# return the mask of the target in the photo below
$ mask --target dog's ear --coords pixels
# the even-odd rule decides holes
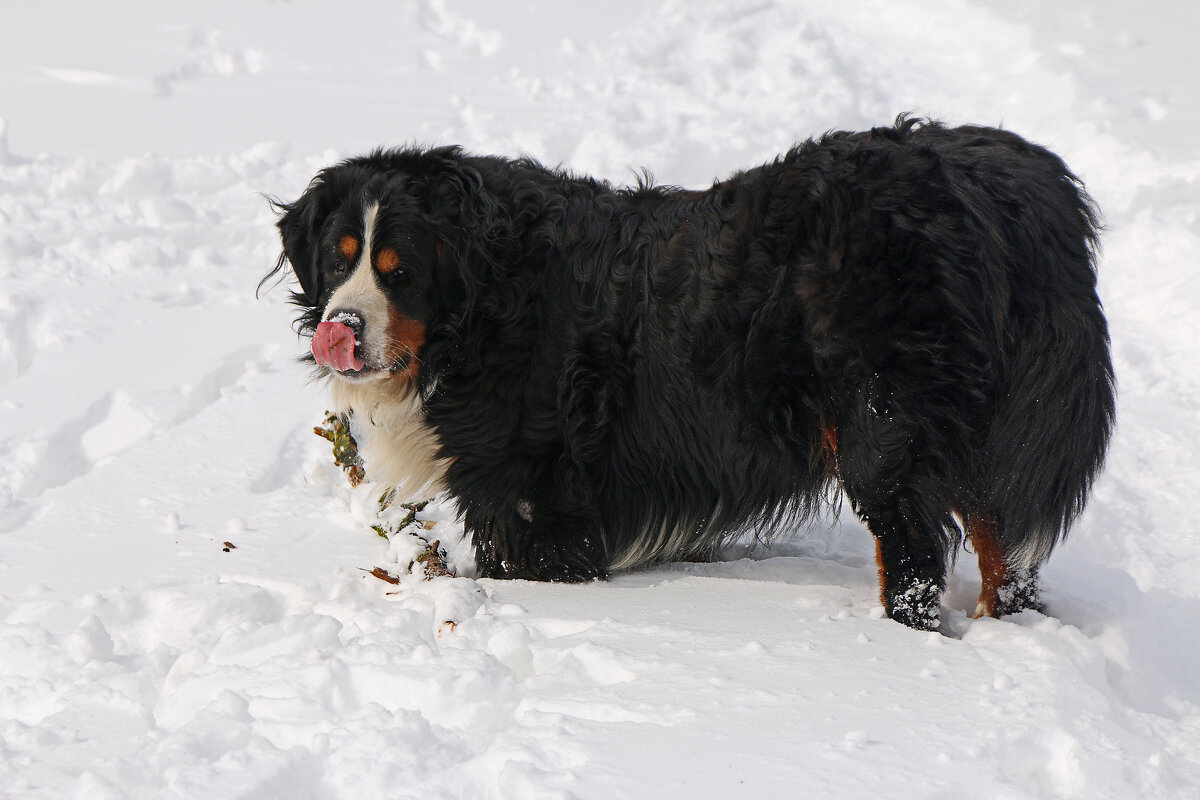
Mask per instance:
[[[322,171],[314,178],[300,198],[290,204],[269,198],[269,202],[280,216],[276,224],[281,237],[283,251],[275,266],[260,283],[260,287],[290,264],[301,286],[302,292],[293,294],[293,301],[300,305],[315,306],[322,290],[319,257],[320,236],[324,224],[334,209],[336,192],[329,182],[339,174],[332,168]]]
[[[283,252],[277,269],[281,268],[284,261],[290,264],[301,286],[305,302],[311,306],[317,303],[321,289],[318,259],[318,246],[321,227],[329,212],[327,203],[323,202],[326,191],[323,183],[319,179],[314,181],[299,199],[289,204],[276,204],[276,208],[283,213],[276,224],[282,240]]]

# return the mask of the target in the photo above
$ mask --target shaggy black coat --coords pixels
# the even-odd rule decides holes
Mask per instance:
[[[1056,155],[1005,130],[951,127],[901,117],[895,126],[834,133],[798,145],[771,163],[739,173],[700,192],[648,185],[623,189],[521,159],[471,156],[456,148],[378,151],[322,171],[298,202],[280,205],[284,254],[300,280],[301,329],[311,334],[339,277],[329,266],[329,219],[344,206],[379,200],[386,233],[406,263],[404,287],[387,286],[390,303],[426,330],[414,379],[448,466],[444,482],[460,507],[482,576],[562,580],[602,578],[612,569],[668,559],[705,559],[730,536],[806,515],[842,491],[877,539],[883,604],[892,617],[918,628],[936,627],[946,564],[968,532],[985,570],[980,613],[999,614],[1036,604],[1035,571],[1081,511],[1105,453],[1115,413],[1107,329],[1095,288],[1096,210],[1080,184]]]

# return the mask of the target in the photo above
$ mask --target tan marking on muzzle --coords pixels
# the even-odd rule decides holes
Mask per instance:
[[[391,364],[404,360],[405,370],[395,372],[415,381],[419,373],[421,351],[426,341],[427,328],[424,324],[390,309],[388,317],[387,334],[387,355]]]

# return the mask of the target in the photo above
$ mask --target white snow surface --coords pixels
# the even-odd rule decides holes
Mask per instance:
[[[221,2],[177,4],[135,2],[4,4],[0,57],[0,798],[163,798],[1200,798],[1200,529],[1194,509],[1200,478],[1200,49],[1200,6],[1190,2],[935,0],[645,2]],[[279,252],[267,195],[293,200],[318,168],[377,145],[460,143],[474,151],[529,155],[625,183],[643,166],[665,182],[697,187],[827,129],[881,125],[906,110],[955,122],[1002,124],[1061,153],[1101,203],[1107,223],[1100,273],[1120,386],[1119,425],[1106,471],[1082,520],[1045,569],[1047,613],[971,620],[979,581],[970,553],[959,559],[943,604],[944,634],[915,633],[881,616],[870,537],[848,511],[761,545],[734,546],[718,563],[669,565],[580,586],[472,580],[470,549],[445,502],[425,510],[461,577],[426,581],[405,571],[419,546],[410,536],[384,541],[369,528],[376,486],[351,491],[313,428],[327,406],[321,387],[309,384],[282,285],[254,294]],[[363,572],[378,566],[404,577],[395,587]]]

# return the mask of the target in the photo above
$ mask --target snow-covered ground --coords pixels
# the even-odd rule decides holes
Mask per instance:
[[[137,2],[5,4],[0,33],[0,739],[0,798],[670,797],[1191,798],[1200,796],[1200,488],[1200,49],[1200,7],[1191,2],[953,0],[592,2],[214,2],[194,5]],[[714,565],[672,565],[583,586],[406,577],[393,586],[363,572],[381,566],[401,575],[417,548],[410,536],[386,542],[371,531],[372,487],[352,492],[312,429],[327,406],[300,366],[283,287],[253,291],[279,252],[264,194],[293,199],[318,167],[379,144],[459,142],[474,150],[533,156],[625,182],[643,165],[665,182],[699,186],[822,130],[883,124],[902,111],[1007,126],[1062,153],[1102,204],[1108,222],[1100,273],[1120,384],[1119,431],[1090,509],[1045,571],[1048,613],[971,621],[978,581],[970,555],[960,560],[945,601],[945,635],[914,632],[881,618],[871,540],[849,512],[761,547],[736,548]],[[445,505],[425,512],[462,573],[471,560]]]

